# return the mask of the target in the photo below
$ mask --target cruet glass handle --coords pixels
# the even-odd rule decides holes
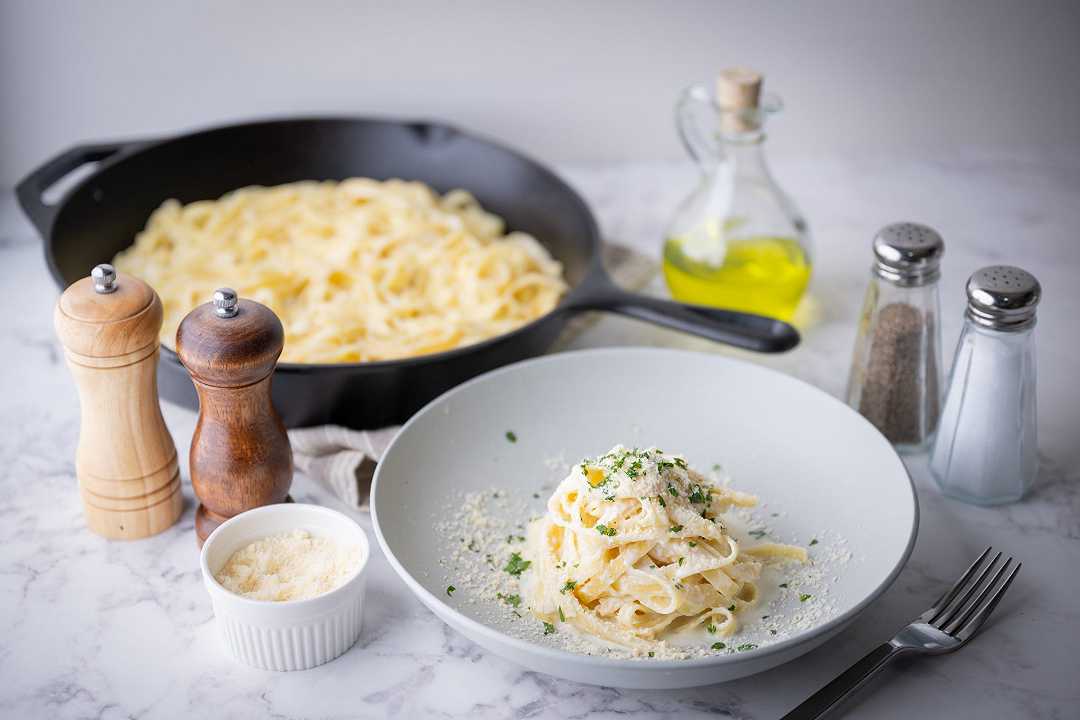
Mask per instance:
[[[712,172],[723,160],[723,154],[718,138],[718,130],[716,126],[718,115],[716,106],[708,90],[702,85],[694,85],[683,91],[676,106],[676,122],[682,141],[688,152],[706,173]]]

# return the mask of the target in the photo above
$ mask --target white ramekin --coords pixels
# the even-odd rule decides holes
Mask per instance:
[[[366,534],[356,522],[340,512],[316,505],[285,503],[256,508],[231,518],[216,529],[205,541],[201,554],[202,573],[225,645],[238,660],[257,668],[280,671],[305,670],[333,660],[350,648],[360,636],[366,570],[370,549]],[[326,594],[306,600],[275,602],[252,600],[233,593],[221,585],[214,577],[234,552],[252,542],[271,535],[303,528],[314,536],[331,537],[339,543],[350,543],[360,547],[361,560],[359,570],[341,586]]]

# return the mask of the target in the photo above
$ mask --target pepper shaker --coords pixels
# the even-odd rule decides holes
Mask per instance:
[[[938,281],[944,244],[939,233],[927,226],[909,222],[889,224],[878,232],[872,243],[875,259],[865,299],[848,382],[847,402],[877,427],[899,451],[917,452],[925,448],[937,424],[940,408],[941,367]]]
[[[138,539],[161,532],[175,523],[182,511],[183,503],[176,449],[162,416],[157,393],[157,364],[163,313],[162,301],[148,284],[132,276],[116,272],[111,265],[104,264],[94,267],[91,276],[73,283],[61,296],[54,311],[54,325],[79,392],[81,416],[76,469],[87,525],[92,531],[110,539]]]
[[[1021,500],[1037,473],[1036,380],[1034,337],[1036,309],[1041,297],[1041,287],[1035,277],[1018,267],[991,265],[972,274],[966,288],[968,304],[951,374],[940,427],[931,452],[930,470],[944,493],[968,502],[990,505]]]
[[[192,378],[199,398],[199,414],[190,449],[190,469],[194,491],[200,501],[195,524],[200,545],[217,526],[235,515],[255,507],[287,501],[293,472],[291,448],[284,425],[274,407],[270,395],[272,375],[285,340],[281,322],[269,308],[256,302],[238,298],[234,290],[225,287],[214,292],[213,300],[196,308],[183,319],[177,331],[177,354]]]

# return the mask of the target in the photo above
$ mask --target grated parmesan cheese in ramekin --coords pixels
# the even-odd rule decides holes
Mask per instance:
[[[270,536],[251,543],[235,552],[215,576],[216,580],[231,592],[250,599],[277,602],[310,599],[329,592],[343,585],[359,568],[361,557],[359,548],[352,545],[342,545],[329,538],[313,536],[305,530],[295,530]]]

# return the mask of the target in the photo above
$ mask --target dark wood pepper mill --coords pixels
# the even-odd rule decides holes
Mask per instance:
[[[201,404],[190,450],[190,472],[194,491],[201,503],[196,514],[196,531],[200,545],[217,526],[236,514],[260,506],[289,501],[288,492],[293,474],[292,455],[286,430],[270,399],[271,378],[285,341],[281,322],[270,309],[256,302],[239,298],[231,288],[217,289],[212,302],[201,305],[186,316],[177,330],[177,354],[193,380]]]

